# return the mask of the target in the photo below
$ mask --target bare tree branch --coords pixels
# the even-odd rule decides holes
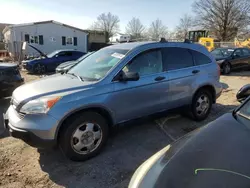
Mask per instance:
[[[180,19],[180,20],[179,24],[176,29],[176,32],[177,38],[186,39],[188,37],[188,33],[194,25],[193,20],[194,19],[190,16],[186,14]]]
[[[138,38],[142,37],[143,31],[144,33],[145,28],[144,26],[138,18],[132,18],[127,25],[126,30],[127,33],[131,35],[132,38]]]
[[[167,35],[168,31],[167,32],[167,27],[163,25],[162,21],[159,19],[156,20],[152,22],[148,31],[148,34],[152,39],[157,40],[161,37],[165,37]]]
[[[193,9],[196,14],[196,24],[205,29],[209,30],[220,40],[225,41],[229,41],[234,39],[237,35],[245,30],[250,24],[250,0],[197,0],[193,5]]]
[[[97,17],[97,21],[91,26],[91,28],[103,31],[107,33],[108,34],[107,38],[109,38],[115,34],[115,33],[119,31],[119,23],[120,21],[118,16],[114,15],[113,16],[110,12],[106,14],[104,13],[103,13]]]

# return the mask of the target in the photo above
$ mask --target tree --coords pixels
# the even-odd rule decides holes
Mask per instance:
[[[143,33],[145,29],[144,25],[141,22],[138,18],[131,18],[133,19],[129,21],[126,27],[126,33],[131,35],[132,39],[137,38],[141,38]]]
[[[159,19],[156,20],[152,22],[148,31],[149,36],[154,40],[158,40],[161,37],[166,37],[167,33],[168,33],[167,31],[167,27],[163,25],[162,21]]]
[[[102,31],[106,32],[108,36],[107,36],[108,38],[112,37],[115,33],[119,31],[119,23],[120,21],[118,16],[114,15],[113,16],[110,12],[106,14],[104,13],[103,13],[97,17],[97,21],[91,26],[91,28]]]
[[[250,24],[250,0],[197,0],[193,5],[193,9],[196,14],[197,18],[197,22],[200,26],[213,32],[218,39],[222,41],[228,41],[232,40],[236,37],[238,33],[243,32]]]
[[[179,24],[176,28],[176,32],[177,38],[185,39],[188,38],[188,34],[191,29],[193,26],[193,18],[189,15],[185,14],[182,18],[180,18]]]

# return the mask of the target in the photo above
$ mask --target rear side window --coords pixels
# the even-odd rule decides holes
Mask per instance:
[[[164,67],[164,70],[170,71],[171,70],[176,70],[189,67],[192,67],[194,64],[192,55],[189,50],[182,48],[163,48],[162,51],[162,55]]]
[[[250,54],[250,50],[248,49],[242,49],[244,57],[245,56],[249,56]]]
[[[201,53],[196,51],[192,51],[192,53],[194,57],[196,65],[203,65],[211,63],[211,59],[205,55]]]

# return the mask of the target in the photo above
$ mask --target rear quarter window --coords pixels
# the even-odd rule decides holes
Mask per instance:
[[[203,65],[208,64],[212,62],[210,58],[203,54],[199,52],[195,51],[192,50],[192,52],[196,65]]]

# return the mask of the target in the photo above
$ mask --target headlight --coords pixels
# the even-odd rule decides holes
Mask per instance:
[[[20,110],[21,113],[29,114],[33,114],[46,113],[62,98],[60,97],[42,97],[44,98],[37,99],[30,101],[23,106],[22,107]]]
[[[220,64],[224,62],[224,60],[215,61],[218,62],[216,63]]]

